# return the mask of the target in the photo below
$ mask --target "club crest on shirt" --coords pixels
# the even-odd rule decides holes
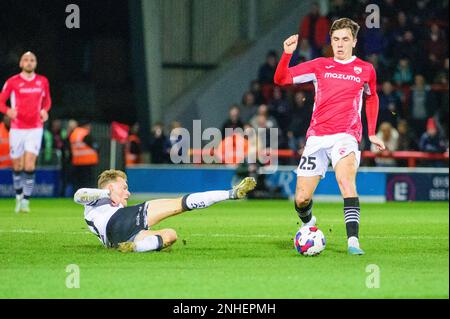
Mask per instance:
[[[354,67],[354,71],[357,75],[358,74],[362,73],[362,68],[357,66],[356,66]]]

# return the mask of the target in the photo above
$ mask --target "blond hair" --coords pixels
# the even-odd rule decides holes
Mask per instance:
[[[355,40],[357,36],[360,29],[360,27],[356,22],[351,19],[347,18],[340,18],[342,19],[335,20],[332,25],[330,29],[330,35],[331,37],[334,31],[347,28],[351,30],[352,35]]]
[[[101,173],[98,178],[98,187],[101,188],[105,187],[108,183],[113,182],[115,182],[119,177],[124,179],[126,182],[127,178],[126,174],[123,171],[111,169],[110,170],[106,170]]]

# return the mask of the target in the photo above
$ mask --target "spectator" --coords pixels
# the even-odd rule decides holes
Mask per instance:
[[[284,91],[279,87],[275,85],[273,92],[273,98],[269,106],[269,114],[274,117],[278,124],[279,128],[281,128],[283,132],[286,132],[288,126],[290,122],[291,117],[291,108],[288,102],[284,96]]]
[[[395,51],[394,58],[395,56],[397,61],[401,58],[406,58],[410,61],[414,61],[414,68],[420,72],[423,72],[424,59],[422,53],[424,49],[420,48],[415,38],[413,31],[407,29],[401,37],[401,41],[398,41],[395,47],[394,46]]]
[[[65,141],[67,138],[67,133],[66,129],[62,127],[62,122],[58,119],[54,119],[51,123],[50,130],[46,129],[44,130],[43,139],[44,143],[43,144],[44,153],[43,151],[44,161],[45,164],[55,164],[53,155],[55,154],[59,162],[64,161],[65,151]]]
[[[442,64],[444,61],[446,54],[448,57],[448,44],[443,31],[439,27],[436,23],[433,23],[427,35],[427,38],[425,42],[425,49],[428,54],[427,59],[427,68],[423,71],[425,71],[426,79],[429,81],[433,81],[435,76],[442,68]]]
[[[240,118],[240,110],[238,106],[236,105],[232,105],[229,109],[229,118],[223,123],[221,132],[223,137],[225,136],[225,129],[228,128],[234,129],[238,128],[242,128],[243,130],[243,123]]]
[[[449,80],[449,57],[445,58],[443,63],[440,67],[438,72],[436,74],[433,83],[443,85],[444,87],[448,86]]]
[[[400,151],[404,151],[417,150],[416,139],[415,135],[414,134],[410,129],[408,123],[405,119],[401,119],[400,121],[399,119],[397,130],[399,135],[398,142],[398,150]]]
[[[266,62],[260,67],[258,75],[258,80],[261,85],[268,84],[273,84],[273,80],[277,65],[278,60],[278,56],[276,52],[272,50],[267,53],[266,58]]]
[[[67,128],[66,126],[67,133],[67,137],[70,137],[71,133],[78,127],[78,122],[76,120],[72,119],[70,119],[67,123]]]
[[[243,131],[239,132],[235,132],[231,135],[224,136],[223,140],[219,144],[214,154],[218,163],[227,164],[238,164],[243,162],[248,153],[248,146],[249,142],[244,136]]]
[[[84,187],[95,187],[94,167],[99,163],[98,150],[98,145],[93,138],[91,131],[91,124],[87,121],[82,121],[78,127],[74,129],[69,138],[71,147],[72,162],[73,170],[73,180],[74,190]]]
[[[396,15],[396,19],[395,23],[393,23],[395,27],[392,33],[394,40],[398,43],[403,41],[403,37],[405,32],[409,29],[410,24],[408,20],[408,18],[405,12],[403,11],[399,11]]]
[[[271,136],[270,129],[274,127],[270,116],[268,116],[266,112],[260,112],[254,116],[254,120],[252,126],[256,131],[257,140],[256,138],[258,152],[271,146]],[[249,149],[251,149],[251,142],[249,145]],[[277,136],[277,140],[278,138],[280,136]]]
[[[382,91],[379,95],[379,111],[378,122],[380,123],[385,122],[389,122],[393,127],[397,127],[398,118],[402,117],[401,101],[399,95],[394,89],[393,84],[389,81],[385,81],[382,85]]]
[[[377,137],[381,139],[385,144],[387,150],[380,152],[384,155],[389,155],[390,153],[398,150],[398,141],[399,135],[396,129],[388,122],[384,122],[380,125]],[[374,160],[377,166],[388,167],[396,166],[396,161],[391,158],[378,157]],[[371,151],[375,153],[379,153],[379,152],[373,143],[371,146]]]
[[[247,91],[243,96],[242,101],[242,105],[240,109],[241,119],[244,123],[248,123],[253,115],[255,115],[258,108],[258,107],[255,103],[255,97],[253,93],[249,91]]]
[[[392,73],[390,69],[388,68],[387,63],[384,58],[383,55],[374,54],[370,54],[367,58],[368,62],[372,64],[374,67],[376,71],[377,77],[377,82],[383,82],[388,81],[392,79]]]
[[[149,143],[149,148],[151,156],[151,162],[155,164],[160,164],[169,163],[170,148],[181,140],[181,135],[176,134],[173,136],[177,136],[177,138],[172,140],[172,133],[169,141],[164,132],[164,127],[162,123],[158,122],[153,125],[151,131],[151,135]],[[176,131],[181,128],[181,124],[175,120],[172,124],[172,131]]]
[[[434,153],[444,153],[448,147],[442,137],[439,133],[434,118],[429,118],[427,122],[426,132],[421,136],[419,143],[419,147],[420,151]],[[444,163],[440,161],[427,161],[424,165],[435,167],[443,167]]]
[[[314,53],[309,41],[307,38],[302,38],[300,41],[299,47],[298,50],[298,59],[303,62],[309,61],[313,59],[314,57]]]
[[[436,101],[438,108],[437,113],[436,111],[437,117],[437,123],[438,127],[447,141],[449,137],[449,124],[448,120],[449,116],[449,84],[448,80],[449,64],[449,58],[446,58],[444,64],[444,69],[438,74],[436,78],[435,83],[443,86],[445,89],[437,95],[437,101]]]
[[[142,150],[141,141],[139,137],[139,123],[135,123],[131,128],[125,146],[125,165],[128,166],[134,165],[142,163]]]
[[[419,146],[420,151],[434,153],[441,153],[445,152],[446,148],[445,143],[439,133],[435,121],[432,117],[427,120],[426,132],[424,132],[420,139]]]
[[[318,4],[314,3],[311,8],[310,12],[302,21],[300,25],[299,35],[300,39],[307,39],[310,45],[313,52],[313,58],[317,57],[321,55],[322,48],[327,44],[328,40],[328,34],[330,26],[330,23],[327,17],[321,16],[320,12],[320,8]]]
[[[66,137],[63,142],[64,142],[63,147],[62,154],[61,159],[62,157],[61,166],[62,164],[61,172],[62,176],[61,181],[62,179],[62,184],[61,191],[65,197],[70,197],[74,193],[73,186],[73,182],[71,176],[74,174],[72,164],[72,159],[71,148],[70,137],[72,133],[78,126],[78,122],[74,119],[70,119],[67,123],[66,128]]]
[[[269,109],[267,105],[263,104],[258,107],[258,110],[256,114],[251,118],[250,122],[249,122],[252,127],[256,129],[259,128],[274,128],[278,127],[278,124],[276,120],[273,116],[269,115]]]
[[[47,123],[45,123],[44,128],[42,142],[42,150],[43,150],[40,155],[39,153],[38,161],[39,165],[50,165],[54,163],[52,163],[53,157],[53,138],[52,133],[50,128],[50,131],[47,127]]]
[[[399,11],[398,5],[396,4],[395,0],[382,0],[380,6],[380,11],[384,13],[382,14],[391,21],[398,15]],[[406,19],[406,14],[405,17]]]
[[[425,45],[426,50],[430,55],[434,55],[434,59],[436,59],[440,63],[442,63],[446,55],[448,55],[448,45],[445,36],[444,31],[441,30],[437,23],[433,23],[431,26],[429,31],[427,35],[427,39]]]
[[[51,126],[51,131],[53,139],[53,148],[58,151],[58,153],[63,151],[64,147],[64,141],[67,137],[67,131],[66,129],[62,127],[62,122],[60,119],[56,119],[52,121]]]
[[[423,25],[427,19],[428,20],[432,19],[437,15],[432,11],[436,11],[430,6],[430,0],[419,0],[411,2],[407,1],[412,5],[408,8],[409,13],[412,15],[414,24],[419,25]],[[439,1],[435,1],[435,3],[439,3]],[[446,1],[442,1],[443,3]],[[448,2],[447,0],[447,4],[448,6]],[[439,7],[437,6],[435,5],[435,7]]]
[[[396,68],[393,78],[394,82],[398,85],[401,86],[405,84],[412,84],[413,80],[413,72],[410,65],[410,62],[408,58],[402,57],[399,61]]]
[[[8,168],[12,167],[12,161],[10,157],[9,141],[10,119],[5,115],[4,114],[2,120],[0,123],[0,168]]]
[[[381,28],[365,28],[363,34],[364,38],[364,52],[366,56],[374,54],[379,55],[383,53],[387,45],[386,40],[386,39]]]
[[[259,105],[265,103],[265,100],[263,95],[261,85],[258,80],[253,80],[250,85],[250,91],[254,96],[255,100],[255,104]]]
[[[415,81],[414,85],[411,90],[410,103],[410,107],[409,107],[411,123],[414,128],[415,132],[417,136],[421,136],[425,130],[425,126],[428,117],[430,117],[433,113],[431,109],[433,108],[432,94],[430,91],[430,87],[426,85],[424,76],[420,75],[415,75],[414,81]]]
[[[330,8],[328,16],[329,21],[333,21],[346,16],[352,11],[349,3],[345,0],[331,0],[330,3]]]
[[[306,140],[306,135],[309,124],[311,119],[312,111],[311,106],[307,104],[306,94],[302,91],[298,91],[294,97],[294,104],[293,109],[291,113],[291,122],[289,126],[287,134],[289,146],[292,150],[297,151],[300,140]]]

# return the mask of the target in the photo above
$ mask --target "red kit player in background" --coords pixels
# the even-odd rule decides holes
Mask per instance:
[[[350,255],[360,255],[364,254],[359,244],[360,205],[356,187],[356,176],[360,161],[359,143],[362,136],[361,111],[364,92],[366,96],[366,114],[369,139],[380,151],[385,148],[383,142],[375,136],[378,111],[378,98],[376,90],[376,74],[373,66],[353,55],[353,50],[356,45],[359,25],[351,19],[343,18],[334,22],[330,30],[330,37],[334,58],[319,58],[289,68],[289,63],[298,43],[298,35],[291,36],[284,43],[284,52],[277,68],[274,80],[277,85],[290,85],[313,81],[315,88],[315,101],[313,114],[307,134],[307,142],[297,172],[297,181],[295,199],[295,208],[304,226],[313,226],[317,222],[312,213],[313,202],[312,197],[320,179],[325,177],[330,160],[336,175],[336,179],[344,201],[344,219],[346,224],[348,251]]]
[[[43,132],[43,124],[48,118],[48,112],[51,107],[51,100],[49,88],[49,83],[46,77],[36,74],[37,58],[32,52],[26,52],[21,57],[19,65],[21,69],[20,73],[12,77],[7,80],[0,95],[0,112],[4,113],[11,119],[10,140],[10,155],[13,162],[13,182],[16,193],[16,203],[15,212],[29,212],[29,200],[33,190],[35,175],[36,160],[40,150]],[[9,98],[10,103],[10,107],[7,106],[6,102]]]

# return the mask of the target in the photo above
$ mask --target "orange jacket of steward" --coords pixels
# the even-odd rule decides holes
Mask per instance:
[[[128,137],[127,142],[125,148],[125,156],[126,166],[137,164],[141,163],[141,154],[139,153],[133,153],[131,150],[131,143],[135,143],[140,146],[141,142],[138,136],[134,134],[130,134]]]
[[[70,140],[72,157],[72,164],[75,166],[79,166],[94,165],[98,164],[98,155],[97,151],[88,145],[83,141],[86,136],[91,132],[87,129],[82,127],[77,127],[71,134],[69,140]]]
[[[9,138],[9,132],[4,123],[0,123],[0,168],[8,168],[12,166],[12,162],[10,157]]]
[[[218,159],[219,159],[221,163],[226,164],[238,164],[244,160],[248,153],[248,140],[239,134],[233,134],[235,135],[225,137],[220,143],[215,154]]]

